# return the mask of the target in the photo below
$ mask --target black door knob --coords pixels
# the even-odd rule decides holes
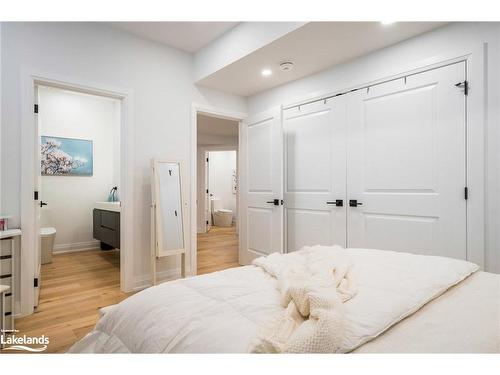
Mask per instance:
[[[351,207],[355,207],[363,205],[361,204],[363,203],[359,202],[355,199],[353,200],[349,200],[349,206]]]
[[[276,206],[279,206],[280,205],[280,201],[279,199],[275,199],[271,201],[267,201],[266,203],[271,203]]]
[[[326,204],[333,205],[333,204],[338,207],[343,207],[343,201],[342,199],[338,199],[334,201],[327,201]]]
[[[46,206],[48,204],[42,201],[40,201],[40,207]]]

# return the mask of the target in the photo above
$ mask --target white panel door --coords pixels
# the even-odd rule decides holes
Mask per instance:
[[[465,98],[463,90],[454,85],[465,80],[465,63],[458,63],[394,81],[376,86],[347,95],[348,105],[348,127],[347,188],[349,200],[357,200],[358,206],[347,207],[347,243],[349,247],[374,248],[436,255],[466,259],[466,202],[464,198],[464,188],[466,184],[466,147]]]
[[[345,96],[335,98],[285,110],[283,115],[285,166],[284,202],[286,230],[285,240],[287,252],[295,251],[306,245],[329,245],[338,244],[345,247],[346,237],[346,214],[345,199],[346,177],[346,126]]]
[[[252,117],[243,122],[240,130],[240,166],[241,176],[240,191],[241,195],[240,204],[241,218],[239,260],[240,264],[249,264],[254,258],[276,252],[283,252],[283,228],[282,183],[283,179],[282,166],[283,149],[282,144],[281,108],[277,108]]]
[[[205,184],[205,232],[209,232],[211,228],[212,221],[211,208],[211,199],[212,194],[209,190],[210,183],[209,176],[209,152],[205,152],[204,155],[205,180],[204,182]]]
[[[38,199],[34,200],[35,210],[34,230],[35,232],[35,246],[34,250],[35,256],[35,271],[34,278],[38,280],[34,289],[34,297],[33,306],[37,307],[39,303],[39,299],[41,282],[41,228],[42,224],[41,217],[41,209],[47,202],[43,202],[44,192],[42,189],[41,162],[41,138],[42,134],[41,127],[41,120],[38,114],[38,107],[44,107],[40,105],[39,85],[35,85],[34,89],[35,105],[35,137],[36,141],[35,148],[35,179],[34,184],[35,189],[38,193]]]

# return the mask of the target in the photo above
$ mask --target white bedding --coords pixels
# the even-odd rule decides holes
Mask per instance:
[[[270,320],[268,325],[261,331],[248,351],[255,353],[332,353],[338,351],[343,341],[345,321],[343,304],[356,296],[357,288],[353,275],[351,260],[341,248],[315,246],[306,248],[289,254],[274,253],[268,256],[255,259],[252,264],[261,268],[276,279],[281,298],[281,305],[285,308],[283,312]]]
[[[365,344],[402,319],[420,309],[425,303],[441,294],[477,269],[473,264],[451,259],[372,250],[348,249],[357,274],[358,296],[345,303],[346,335],[340,352],[358,351],[385,352],[419,351],[424,352],[466,351],[481,352],[498,351],[499,333],[498,303],[500,294],[497,276],[483,273],[471,277],[426,306],[416,314],[406,319],[375,340]],[[72,347],[70,352],[147,352],[151,353],[184,352],[199,353],[246,352],[261,328],[274,316],[282,311],[276,280],[258,267],[248,266],[163,284],[136,294],[111,309],[98,323],[94,331]],[[488,292],[482,297],[473,286],[481,281]],[[488,315],[490,319],[481,320],[481,313]],[[475,331],[470,333],[466,328],[470,324]],[[433,330],[437,332],[438,340],[434,340]],[[461,293],[462,285],[468,292]],[[473,309],[477,314],[466,314]],[[457,342],[461,345],[450,345]]]

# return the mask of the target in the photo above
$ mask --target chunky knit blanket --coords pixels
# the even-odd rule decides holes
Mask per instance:
[[[304,248],[298,251],[288,254],[274,253],[266,257],[261,257],[254,260],[253,264],[264,269],[268,273],[277,279],[281,298],[281,302],[285,310],[277,316],[264,327],[255,341],[251,344],[250,351],[262,353],[278,352],[299,353],[335,353],[342,343],[344,332],[344,324],[343,303],[355,296],[356,292],[356,284],[353,278],[351,263],[348,258],[337,251],[332,251],[332,247],[313,246]]]

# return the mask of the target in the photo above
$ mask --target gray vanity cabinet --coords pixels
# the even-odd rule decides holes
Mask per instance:
[[[108,245],[109,247],[116,248],[120,249],[120,213],[112,211],[97,209],[93,209],[93,237],[96,239],[101,241],[101,249],[107,249],[102,244]]]

